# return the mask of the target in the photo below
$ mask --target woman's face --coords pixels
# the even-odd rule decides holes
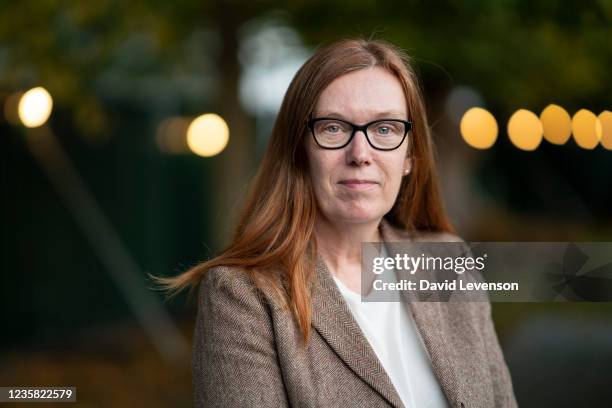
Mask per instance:
[[[368,142],[364,133],[358,130],[348,145],[341,149],[330,150],[319,147],[310,133],[306,139],[306,148],[312,181],[319,211],[331,222],[360,223],[379,221],[392,208],[398,194],[402,179],[410,170],[411,163],[407,156],[409,134],[398,149],[387,151],[376,150]],[[322,117],[332,117],[360,125],[379,119],[395,119],[408,120],[406,98],[401,84],[395,75],[380,67],[355,71],[335,79],[322,93],[315,107],[313,118]]]

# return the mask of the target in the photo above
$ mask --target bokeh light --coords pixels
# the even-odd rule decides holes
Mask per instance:
[[[601,144],[604,148],[608,150],[612,150],[612,112],[606,110],[601,113],[598,117],[600,122],[602,131],[601,134]]]
[[[596,115],[590,111],[585,109],[581,109],[572,117],[572,127],[574,139],[579,146],[584,149],[594,149],[600,141],[602,136],[602,127],[600,122]]]
[[[229,140],[229,129],[227,124],[223,118],[216,114],[208,113],[195,118],[187,130],[187,144],[190,150],[196,154],[205,157],[215,156],[224,150]]]
[[[555,104],[550,104],[541,112],[540,119],[543,129],[543,135],[546,140],[552,144],[561,145],[565,144],[569,139],[571,135],[571,118],[568,112],[560,106]]]
[[[247,111],[256,116],[276,115],[281,105],[285,93],[293,77],[300,67],[309,57],[309,50],[303,43],[297,30],[274,19],[264,19],[247,23],[243,28],[245,35],[240,45],[239,54],[242,70],[239,86],[240,101]]]
[[[508,135],[512,143],[518,148],[527,151],[534,151],[540,144],[543,137],[543,127],[537,115],[530,111],[525,109],[519,109],[509,118],[507,129]]]
[[[18,105],[18,114],[21,121],[26,127],[32,128],[41,126],[47,121],[52,111],[53,103],[51,96],[47,90],[42,87],[36,87],[26,92],[21,98]]]
[[[498,127],[497,122],[492,114],[485,109],[476,107],[475,107],[468,110],[463,116],[460,123],[460,130],[463,138],[469,146],[479,149],[488,149],[495,143],[498,133]]]

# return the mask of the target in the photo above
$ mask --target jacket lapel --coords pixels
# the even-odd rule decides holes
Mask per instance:
[[[442,329],[446,326],[440,323],[447,319],[445,310],[448,303],[418,301],[411,299],[408,292],[402,291],[403,300],[412,313],[416,325],[432,363],[433,370],[449,402],[453,403],[460,400],[459,393],[461,381],[455,366],[448,356],[452,346],[447,342],[449,335]],[[420,237],[395,229],[384,218],[381,222],[381,234],[384,242],[411,242],[418,241]],[[389,257],[395,257],[396,252],[392,246],[387,246]],[[435,239],[426,239],[426,241],[435,241]]]
[[[317,281],[313,287],[312,296],[313,311],[312,321],[316,330],[337,354],[358,376],[375,390],[394,407],[404,407],[399,396],[387,374],[351,313],[334,281],[330,271],[321,256],[319,254],[316,269]]]

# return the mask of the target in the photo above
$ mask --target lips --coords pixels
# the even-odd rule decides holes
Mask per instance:
[[[379,184],[376,182],[371,180],[357,179],[345,179],[347,180],[342,180],[338,183],[348,185],[360,185],[375,184]]]
[[[371,180],[361,179],[346,179],[340,181],[339,184],[348,189],[353,190],[367,190],[372,189],[377,187],[379,183],[375,181]]]

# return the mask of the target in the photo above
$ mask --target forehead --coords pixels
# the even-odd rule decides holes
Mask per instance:
[[[406,97],[401,82],[394,74],[380,67],[373,67],[352,72],[337,78],[324,89],[317,102],[315,109],[315,116],[341,116],[346,119],[351,120],[362,121],[382,116],[403,119],[407,119],[407,108]]]

